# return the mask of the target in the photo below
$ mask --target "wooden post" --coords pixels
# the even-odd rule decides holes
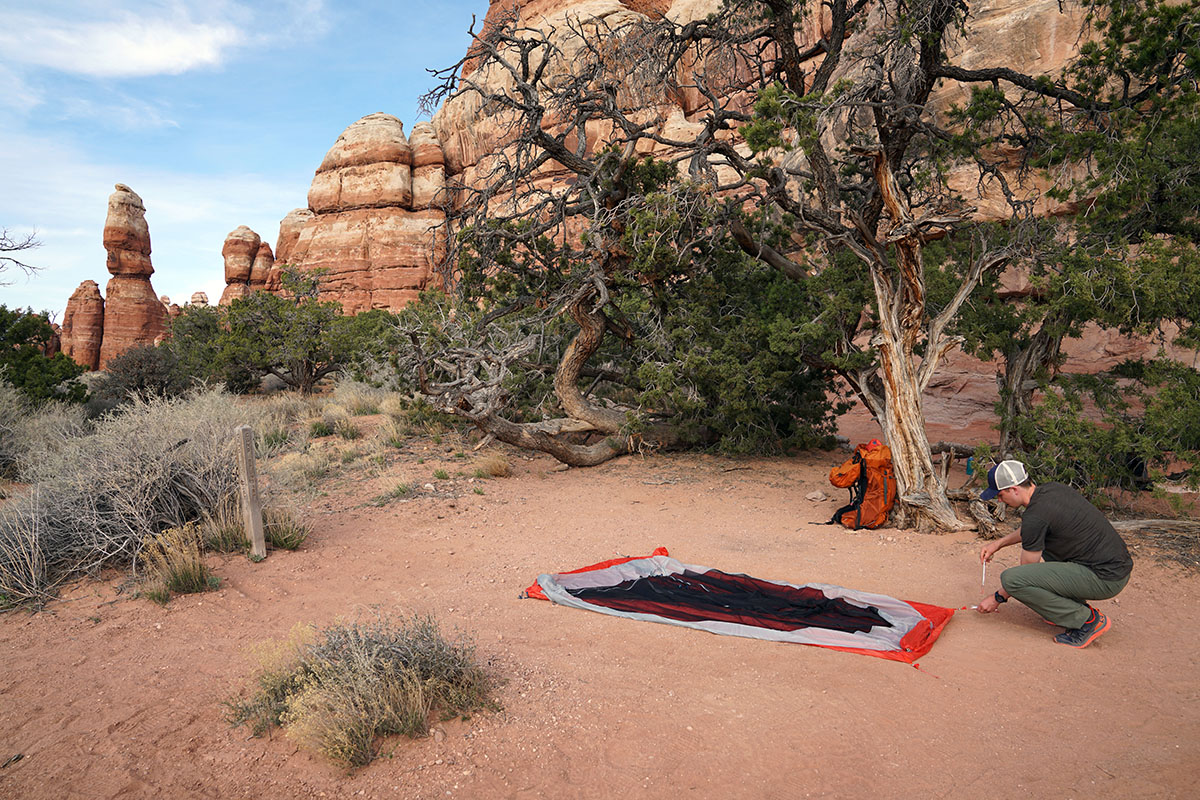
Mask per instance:
[[[249,425],[242,425],[235,430],[241,481],[241,496],[245,530],[251,541],[251,557],[255,560],[260,560],[266,557],[266,553],[261,500],[258,489],[253,430]]]

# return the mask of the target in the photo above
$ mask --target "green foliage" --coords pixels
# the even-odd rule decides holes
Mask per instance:
[[[356,439],[361,436],[360,430],[347,418],[339,418],[334,425],[334,431],[343,439],[348,441]]]
[[[860,318],[863,295],[845,291],[833,274],[815,292],[745,258],[723,234],[722,216],[731,210],[711,200],[706,189],[680,180],[674,165],[645,158],[632,167],[626,177],[633,193],[622,208],[621,239],[610,246],[622,254],[609,262],[605,278],[609,301],[605,313],[618,336],[607,336],[583,373],[594,403],[612,402],[631,409],[625,432],[637,434],[663,422],[682,435],[682,443],[734,452],[776,452],[830,441],[831,415],[822,351],[833,349],[816,331],[796,331],[796,316],[831,319],[840,314]],[[553,388],[554,368],[579,328],[567,315],[555,312],[593,268],[583,254],[599,234],[584,235],[580,253],[568,244],[542,237],[530,244],[506,245],[477,259],[474,249],[497,244],[490,237],[520,229],[512,224],[488,231],[477,229],[464,234],[468,246],[461,261],[460,299],[429,292],[400,315],[400,327],[419,331],[426,351],[488,347],[499,349],[534,335],[538,341],[538,360],[514,364],[504,382],[507,416],[517,423],[561,415]]]
[[[41,401],[53,399],[81,403],[87,396],[86,386],[76,380],[85,370],[66,355],[58,353],[51,357],[43,355],[54,335],[46,312],[36,313],[31,310],[10,309],[0,303],[0,371],[6,380],[32,400]]]
[[[238,348],[226,329],[225,320],[226,309],[219,306],[187,305],[170,324],[171,335],[166,345],[174,355],[179,373],[194,381],[223,384],[227,390],[236,394],[245,394],[255,389],[259,383],[259,375],[238,357]]]
[[[671,409],[673,418],[684,428],[693,444],[713,444],[720,450],[733,453],[770,452],[828,444],[832,421],[826,373],[809,367],[826,351],[828,328],[796,325],[795,320],[818,302],[809,289],[728,249],[719,253],[685,280],[676,281],[667,289],[669,297],[653,297],[643,316],[656,322],[635,352],[638,399],[643,409]],[[837,313],[832,306],[851,293],[835,293],[830,299],[830,319]]]
[[[257,736],[277,725],[310,748],[348,766],[363,766],[377,756],[379,737],[395,734],[417,737],[427,735],[430,716],[451,717],[497,706],[491,696],[497,682],[478,662],[473,644],[463,636],[448,640],[432,617],[414,617],[397,623],[384,617],[369,623],[337,624],[317,633],[303,632],[267,654],[256,681],[257,689],[248,699],[234,699],[226,703],[231,724],[249,724]]]
[[[285,269],[282,274],[283,294],[256,292],[232,301],[228,307],[188,307],[172,325],[171,349],[176,355],[182,373],[204,381],[222,381],[233,391],[243,392],[254,388],[263,375],[270,374],[305,394],[311,393],[320,379],[348,368],[354,360],[387,355],[392,315],[377,309],[353,316],[344,316],[339,303],[320,300],[319,283],[322,273]]]
[[[1133,491],[1170,475],[1183,479],[1194,488],[1200,483],[1200,430],[1195,423],[1200,417],[1200,370],[1178,362],[1161,360],[1149,362],[1126,362],[1106,375],[1062,377],[1027,416],[1017,420],[1021,441],[1036,443],[1022,455],[1043,480],[1058,480],[1072,484],[1091,499],[1101,498],[1109,486]]]
[[[173,350],[169,346],[137,345],[108,362],[103,372],[99,373],[92,386],[92,398],[88,401],[89,412],[94,416],[135,398],[148,399],[154,397],[178,397],[190,388],[191,382],[179,367],[179,362]]]

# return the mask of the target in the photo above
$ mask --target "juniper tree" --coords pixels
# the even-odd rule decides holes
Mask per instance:
[[[716,14],[686,24],[622,15],[583,21],[567,18],[561,31],[527,28],[512,16],[477,37],[467,60],[442,73],[445,82],[430,100],[468,95],[501,131],[501,147],[466,194],[450,254],[483,261],[482,271],[500,275],[514,262],[575,276],[551,296],[512,296],[516,304],[542,303],[574,321],[579,331],[560,363],[555,385],[563,409],[586,430],[619,433],[630,419],[627,411],[599,409],[580,394],[581,369],[606,337],[627,330],[613,311],[611,281],[631,265],[623,240],[641,188],[631,177],[645,150],[676,166],[689,192],[728,199],[711,243],[726,232],[746,254],[805,288],[795,306],[788,338],[806,369],[835,371],[878,420],[892,449],[901,491],[901,523],[944,529],[961,528],[931,461],[921,400],[943,357],[965,340],[953,327],[971,296],[1014,259],[1037,260],[1056,240],[1033,217],[1040,189],[1027,181],[1035,169],[1080,162],[1105,151],[1105,141],[1060,135],[1072,126],[1101,130],[1106,119],[1142,111],[1150,95],[1133,80],[1119,97],[1108,96],[1109,79],[1081,80],[1119,57],[1110,49],[1082,49],[1083,72],[1032,76],[1003,65],[956,65],[971,8],[965,0],[829,0],[821,4],[775,0],[727,0]],[[1154,40],[1169,28],[1129,26],[1130,13],[1149,20],[1167,12],[1154,0],[1131,5],[1084,0],[1086,22],[1122,41],[1141,36]],[[979,186],[1008,204],[1000,226],[981,225],[971,199],[951,183],[953,169],[977,169]],[[958,242],[954,261],[939,265],[937,287],[929,286],[925,250],[944,237]],[[669,100],[684,95],[703,100],[691,124],[665,124]],[[938,108],[933,90],[948,83],[964,86],[971,97],[961,108]],[[459,362],[456,405],[475,409]],[[1097,157],[1097,189],[1119,174]],[[1146,76],[1167,62],[1138,56]],[[1132,124],[1119,139],[1135,145],[1140,128]],[[528,355],[519,347],[509,351],[508,364]],[[554,243],[553,256],[538,243],[540,236]],[[613,439],[623,453],[631,440]]]

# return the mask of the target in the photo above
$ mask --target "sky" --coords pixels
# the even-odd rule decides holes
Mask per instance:
[[[49,311],[59,321],[69,296],[82,280],[108,281],[102,237],[108,198],[117,182],[126,184],[143,198],[151,238],[154,290],[180,304],[201,290],[215,303],[224,288],[221,249],[226,235],[241,224],[249,226],[274,248],[280,220],[293,208],[303,207],[315,169],[344,128],[367,114],[382,111],[400,118],[409,134],[418,117],[418,98],[434,85],[427,68],[452,66],[466,51],[473,14],[481,24],[489,0],[279,0],[270,3],[229,0],[40,0],[0,0],[0,224],[12,237],[34,233],[41,247],[19,254],[22,261],[42,268],[31,277],[11,268],[1,274],[0,305]]]

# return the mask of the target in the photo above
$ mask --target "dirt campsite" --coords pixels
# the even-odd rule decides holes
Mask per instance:
[[[421,458],[398,458],[381,471],[333,480],[301,509],[314,531],[296,552],[274,551],[259,564],[237,554],[214,557],[220,589],[159,604],[135,596],[124,573],[75,582],[39,613],[0,614],[0,798],[468,798],[741,797],[1162,798],[1191,796],[1200,760],[1200,617],[1186,612],[1200,603],[1200,577],[1135,543],[1135,578],[1119,597],[1099,605],[1113,619],[1113,630],[1085,651],[1058,646],[1044,622],[1015,602],[986,617],[968,609],[982,594],[975,534],[925,535],[891,529],[853,531],[823,524],[844,497],[826,481],[838,453],[813,452],[787,458],[738,459],[707,455],[625,457],[593,469],[564,469],[548,457],[510,452],[512,476],[487,480],[461,477],[381,505],[375,499],[400,477],[417,479],[460,456],[455,446],[425,443]],[[302,747],[278,728],[259,739],[225,721],[226,701],[245,691],[255,671],[255,649],[301,625],[382,615],[432,614],[445,629],[471,638],[482,663],[500,679],[499,709],[436,722],[426,738],[389,737],[371,765],[350,771]],[[816,647],[732,637],[573,610],[519,595],[540,573],[570,570],[620,555],[645,555],[660,545],[683,562],[790,583],[829,583],[958,610],[931,651],[916,666]],[[988,581],[1017,558],[1013,547],[997,556]]]

